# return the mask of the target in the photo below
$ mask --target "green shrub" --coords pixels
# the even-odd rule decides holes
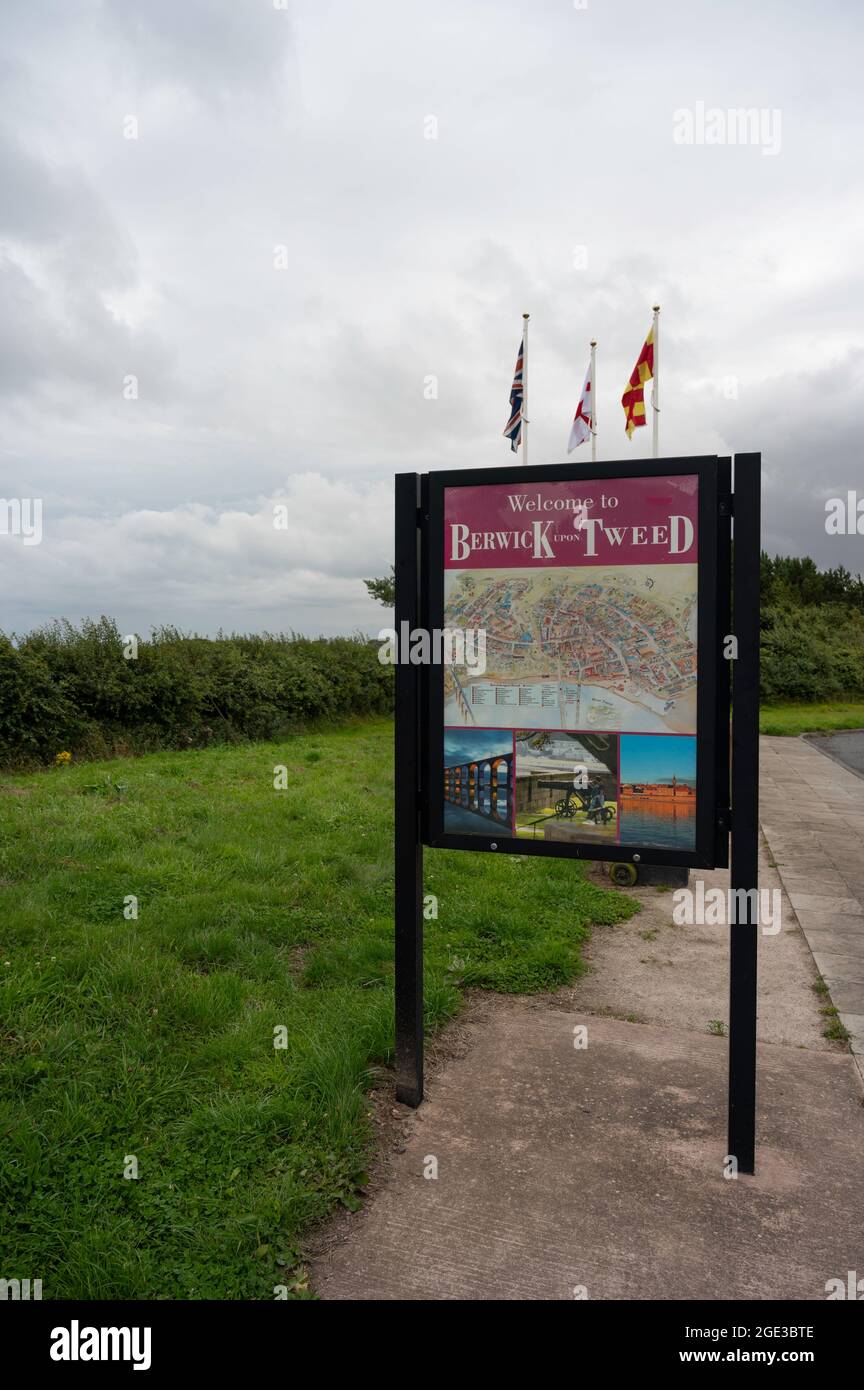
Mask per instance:
[[[860,697],[864,692],[864,617],[854,608],[842,604],[806,605],[767,606],[762,612],[760,696],[766,701],[822,702],[841,698]]]
[[[26,765],[53,760],[61,750],[87,758],[275,737],[309,723],[391,711],[393,696],[392,669],[377,662],[377,644],[361,638],[311,639],[290,634],[191,636],[165,626],[139,642],[136,660],[125,659],[123,638],[115,623],[106,617],[80,625],[57,621],[22,638],[0,636],[0,765]],[[826,702],[864,698],[864,582],[841,568],[820,572],[810,558],[763,557],[761,568],[761,697],[766,702]]]
[[[392,705],[392,671],[377,660],[377,645],[362,638],[312,639],[288,635],[196,637],[163,627],[139,642],[136,659],[125,659],[123,638],[115,623],[106,617],[77,626],[66,622],[53,623],[20,639],[0,635],[0,763],[17,766],[53,760],[61,750],[80,757],[151,751],[272,737],[312,722],[389,711]]]

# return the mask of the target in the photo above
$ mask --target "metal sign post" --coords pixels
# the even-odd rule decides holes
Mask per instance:
[[[396,664],[395,679],[395,1049],[397,1101],[417,1108],[423,1097],[423,852],[420,834],[420,668],[403,660]],[[396,631],[401,635],[404,622],[413,633],[420,625],[421,476],[407,473],[396,477],[395,521]]]
[[[415,1108],[423,1099],[423,845],[473,852],[533,855],[708,869],[729,865],[731,827],[731,886],[747,906],[731,924],[728,1149],[741,1173],[755,1171],[756,954],[758,907],[758,692],[759,680],[760,454],[737,455],[733,495],[730,460],[711,456],[595,465],[591,470],[569,464],[523,468],[468,470],[396,477],[396,631],[399,637],[395,684],[395,1019],[396,1097]],[[563,798],[542,822],[542,838],[519,836],[517,777],[534,778],[538,785],[557,784],[548,771],[517,771],[534,731],[554,730],[558,740],[591,738],[591,718],[567,724],[564,708],[582,713],[582,643],[591,643],[599,594],[615,565],[623,568],[606,604],[616,623],[631,605],[637,630],[671,634],[673,660],[650,664],[665,647],[637,644],[634,679],[642,679],[655,722],[631,722],[627,699],[604,732],[616,746],[615,761],[600,765],[599,800]],[[444,720],[446,680],[441,665],[409,663],[405,634],[451,631],[453,613],[477,606],[500,628],[492,650],[507,662],[473,694],[450,668],[449,718]],[[691,745],[682,780],[665,773],[645,787],[622,776],[622,745],[677,737]],[[642,825],[634,800],[643,792],[672,800],[689,838],[673,840],[624,831]],[[687,564],[672,617],[652,597],[652,564],[660,564],[675,521],[674,564]],[[581,528],[569,514],[578,496],[617,515],[608,530],[615,551],[595,561],[604,531],[602,516]],[[582,624],[555,637],[543,575],[551,573],[561,593],[563,620]],[[570,649],[571,677],[549,667],[551,642]],[[525,596],[540,606],[541,618],[524,617],[514,630],[511,607]],[[466,584],[456,573],[475,541],[484,553]],[[603,673],[607,684],[622,692],[632,670]],[[588,583],[587,619],[572,618]],[[732,515],[735,519],[734,573],[730,576]],[[730,667],[732,723],[731,811],[730,806]],[[617,797],[603,796],[603,774],[607,791],[617,781]],[[479,723],[491,707],[497,717]]]
[[[732,807],[730,884],[733,904],[746,901],[746,910],[735,913],[731,924],[730,969],[728,1154],[736,1159],[738,1171],[753,1174],[755,1162],[756,1032],[757,1012],[759,692],[759,615],[761,454],[735,455],[734,501],[733,624],[738,650],[732,666]]]

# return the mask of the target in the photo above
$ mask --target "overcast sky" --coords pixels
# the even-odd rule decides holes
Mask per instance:
[[[864,313],[861,66],[863,9],[858,0],[587,0],[367,0],[72,0],[3,0],[0,42],[0,497],[43,498],[43,541],[0,535],[0,628],[22,632],[51,617],[114,616],[125,633],[169,622],[191,630],[376,631],[385,618],[359,582],[390,564],[393,472],[512,463],[503,431],[523,309],[531,311],[531,463],[562,461],[593,335],[597,338],[600,459],[648,457],[650,427],[626,442],[620,397],[659,301],[663,318],[663,454],[763,451],[766,548],[864,571],[864,538],[826,536],[825,499],[864,485],[861,455]],[[674,112],[704,108],[765,110],[767,140],[753,144],[677,144]],[[288,529],[273,529],[273,506],[287,503]]]

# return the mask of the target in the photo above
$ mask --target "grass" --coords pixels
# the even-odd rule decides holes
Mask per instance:
[[[773,705],[763,705],[760,710],[760,732],[764,734],[796,736],[804,733],[864,728],[864,702],[838,702],[834,703],[784,703]]]
[[[839,1017],[839,1012],[834,1005],[829,1004],[820,1008],[820,1013],[826,1020],[826,1026],[823,1030],[823,1036],[830,1040],[845,1043],[849,1042],[851,1035]]]
[[[281,1283],[297,1298],[310,1297],[303,1276],[303,1235],[340,1202],[352,1209],[360,1202],[372,1145],[369,1095],[392,1056],[391,725],[371,720],[344,730],[288,738],[278,743],[175,753],[0,777],[0,1218],[3,1277],[42,1278],[45,1298],[271,1299]],[[426,1017],[431,1030],[456,1012],[465,985],[515,992],[548,990],[578,976],[589,924],[619,922],[635,909],[630,899],[586,881],[583,867],[562,861],[427,851],[425,892],[434,897],[427,935]],[[287,790],[274,791],[274,767],[287,767]]]

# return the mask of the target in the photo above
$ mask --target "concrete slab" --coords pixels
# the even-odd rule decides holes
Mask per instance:
[[[770,855],[776,864],[810,948],[829,987],[831,1000],[843,1016],[864,1014],[861,980],[864,969],[864,779],[856,769],[864,746],[864,730],[850,735],[834,735],[817,739],[760,739],[761,820]],[[853,1038],[852,1049],[860,1063],[862,1049]],[[836,759],[845,754],[849,768]],[[808,789],[805,798],[800,795],[802,785]]]
[[[832,897],[837,896],[837,886],[845,887],[845,882],[837,872],[832,878],[823,872],[824,876],[819,878],[805,874],[784,874],[784,886],[789,894],[801,895],[808,894],[820,897],[827,896]]]
[[[864,916],[864,909],[855,898],[841,897],[831,897],[791,892],[789,896],[793,906],[796,910],[824,912],[847,916]]]
[[[864,1056],[864,1013],[859,1014],[849,1013],[841,1011],[840,1015],[841,1021],[850,1033],[850,1046],[855,1056]]]
[[[763,827],[763,831],[770,846],[771,854],[777,865],[787,873],[814,878],[818,875],[830,874],[835,868],[822,849],[810,842],[808,855],[799,850],[785,847],[777,842]]]
[[[470,1051],[440,1074],[387,1184],[365,1211],[345,1221],[350,1238],[322,1253],[313,1266],[314,1287],[323,1298],[341,1300],[572,1300],[583,1288],[590,1299],[825,1299],[825,1282],[860,1266],[862,1254],[859,1213],[864,1203],[864,1107],[848,1055],[765,1045],[759,1047],[759,1171],[755,1177],[724,1178],[727,1044],[720,1038],[582,1014],[530,1010],[530,1001],[511,1000],[484,1025]],[[574,1028],[587,1028],[587,1048],[574,1048]]]
[[[857,983],[850,983],[836,979],[828,981],[831,1001],[841,1013],[848,1012],[855,1014],[864,1014],[864,985]]]
[[[796,919],[809,940],[812,935],[827,932],[856,939],[864,936],[864,919],[859,916],[845,915],[799,910],[796,914]]]
[[[858,944],[856,940],[841,935],[828,932],[810,933],[808,944],[820,974],[824,973],[818,964],[819,960],[828,957],[841,957],[855,951]]]
[[[814,947],[814,957],[817,967],[829,986],[835,982],[849,984],[857,984],[864,987],[864,960],[859,956],[840,954]]]

